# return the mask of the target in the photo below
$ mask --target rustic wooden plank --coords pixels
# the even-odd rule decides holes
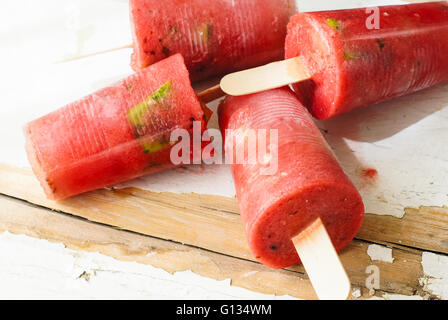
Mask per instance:
[[[206,210],[206,197],[199,197],[201,202],[194,202],[195,195],[182,195],[158,194],[131,189],[120,191],[104,189],[88,193],[62,201],[56,202],[46,199],[37,181],[27,169],[13,169],[0,172],[0,193],[1,193],[52,209],[82,217],[89,220],[148,235],[168,240],[172,240],[246,259],[251,259],[251,253],[247,247],[242,224],[238,215],[219,210]]]
[[[112,228],[68,215],[55,212],[4,196],[0,196],[0,231],[7,231],[62,243],[71,249],[102,253],[123,261],[133,261],[158,267],[172,273],[186,270],[190,270],[200,275],[218,280],[231,279],[232,285],[267,294],[288,295],[305,299],[315,299],[315,295],[307,276],[297,270],[273,270],[257,263],[205,250]],[[416,293],[424,294],[417,280],[423,276],[420,263],[421,253],[415,250],[404,249],[394,253],[395,260],[394,264],[379,262],[374,263],[381,269],[381,289],[375,293],[380,296],[386,293],[412,295]],[[365,288],[366,267],[372,264],[366,253],[369,243],[354,241],[342,255],[342,261],[347,268],[354,287],[361,289],[364,298],[369,297],[369,290]]]
[[[100,190],[59,202],[50,201],[45,198],[37,182],[29,170],[0,166],[0,192],[39,205],[94,221],[151,236],[186,244],[218,253],[250,261],[254,261],[246,243],[242,224],[236,210],[235,199],[190,194],[186,195],[179,195],[164,193],[160,194],[137,189],[113,190]],[[381,270],[381,290],[391,293],[411,295],[422,291],[419,280],[423,275],[420,250],[405,247],[395,244],[394,255],[395,263],[372,262],[367,254],[368,242],[355,240],[341,253],[341,259],[348,272],[354,287],[366,288],[366,268],[374,263]],[[294,266],[288,269],[303,277],[304,271],[301,266]],[[378,232],[378,243],[382,243],[381,231],[379,227]]]
[[[45,198],[37,181],[29,169],[22,169],[0,164],[0,193],[26,200],[33,203],[83,217],[90,220],[145,234],[150,233],[154,236],[165,238],[174,227],[185,242],[200,247],[204,239],[213,242],[211,246],[221,252],[225,250],[232,255],[250,259],[252,254],[247,250],[243,229],[239,222],[237,202],[235,198],[195,194],[156,193],[134,188],[118,190],[100,190],[59,202],[50,201]],[[367,214],[364,225],[356,238],[372,242],[395,244],[448,254],[448,208],[421,208],[419,209],[407,209],[404,217],[400,219],[396,217]],[[233,240],[228,244],[225,239],[213,240],[221,228],[227,230],[228,238]],[[199,229],[191,230],[190,225],[195,225]],[[218,229],[214,229],[216,224],[220,224]],[[199,235],[196,230],[202,230]]]
[[[448,254],[448,208],[423,207],[419,209],[406,208],[404,217],[401,219],[389,216],[367,215],[362,228],[356,238],[374,242],[381,242],[393,244],[397,244],[432,251]]]
[[[7,231],[16,234],[23,234],[33,237],[61,243],[70,249],[101,253],[123,261],[132,261],[157,267],[171,273],[189,270],[200,275],[219,280],[231,279],[232,285],[267,294],[288,295],[305,299],[316,299],[315,295],[311,285],[304,275],[284,270],[274,270],[256,263],[176,243],[121,230],[94,223],[68,215],[58,213],[11,198],[0,196],[0,232]]]

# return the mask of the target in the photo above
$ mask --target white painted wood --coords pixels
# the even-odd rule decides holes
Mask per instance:
[[[127,0],[77,0],[67,1],[45,0],[3,1],[0,5],[0,32],[2,43],[0,54],[0,94],[2,101],[0,112],[0,162],[23,167],[29,166],[23,147],[24,140],[20,129],[25,123],[118,80],[132,73],[129,63],[131,48],[60,65],[53,62],[80,55],[128,44],[131,40]],[[317,122],[321,128],[328,131],[327,138],[346,171],[360,189],[369,212],[402,216],[404,207],[426,205],[442,206],[447,204],[448,158],[448,133],[445,129],[448,116],[448,85],[445,84],[413,95],[363,109],[326,122]],[[188,273],[171,275],[151,267],[117,261],[103,256],[67,250],[63,246],[25,237],[6,234],[0,236],[0,298],[7,298],[225,298],[258,298],[262,296],[230,286],[228,282],[217,282]],[[229,168],[225,166],[193,166],[186,169],[178,169],[126,183],[159,192],[207,193],[234,197],[235,192]],[[403,2],[392,0],[380,0],[301,0],[298,7],[304,10],[332,9]],[[446,297],[446,277],[431,277],[428,270],[425,287]],[[376,168],[379,176],[372,182],[361,173],[367,168]],[[79,277],[84,271],[92,275],[89,282]],[[218,127],[215,114],[211,121],[211,127]],[[427,256],[423,267],[429,266]],[[209,105],[216,110],[217,102]]]
[[[0,299],[177,299],[181,300],[190,299],[220,299],[224,300],[247,299],[263,300],[282,299],[293,299],[287,296],[278,297],[256,293],[245,289],[231,286],[230,279],[222,281],[217,281],[199,276],[190,271],[178,272],[173,275],[163,270],[146,265],[130,262],[124,262],[99,254],[70,250],[59,244],[51,243],[45,240],[39,240],[24,236],[5,233],[0,235]]]
[[[384,246],[381,246],[376,244],[372,244],[371,246],[370,244],[367,250],[367,253],[372,261],[378,261],[392,263],[394,262],[393,254],[393,250]]]
[[[420,279],[420,282],[423,286],[426,291],[441,298],[441,299],[448,300],[448,256],[435,254],[436,253],[425,252],[422,256],[422,265],[425,276],[424,278]]]

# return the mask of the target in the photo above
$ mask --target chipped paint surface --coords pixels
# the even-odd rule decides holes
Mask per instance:
[[[440,298],[445,300],[448,299],[448,256],[444,255],[440,255],[428,252],[424,252],[422,255],[422,264],[425,277],[420,279],[420,283],[425,291]]]
[[[352,296],[355,298],[360,298],[362,294],[361,295],[361,290],[358,288],[354,289],[352,291]]]
[[[208,278],[202,277],[190,271],[177,272],[173,274],[154,267],[133,262],[127,262],[119,261],[101,254],[76,251],[66,248],[61,244],[51,243],[45,240],[40,240],[21,235],[13,235],[7,232],[0,235],[0,299],[20,298],[25,299],[50,299],[54,298],[61,299],[221,299],[225,300],[242,299],[293,299],[289,296],[279,297],[257,293],[237,287],[231,286],[231,280],[216,281]]]
[[[367,253],[372,261],[376,261],[392,263],[394,261],[392,249],[379,245],[373,244],[368,246]]]

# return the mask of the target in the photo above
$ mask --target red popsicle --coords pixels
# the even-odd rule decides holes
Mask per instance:
[[[238,148],[243,148],[247,154],[248,144],[242,146],[245,142],[245,135],[248,129],[278,130],[278,144],[269,138],[266,146],[272,145],[266,158],[268,162],[273,160],[273,151],[278,150],[278,170],[272,175],[262,175],[260,170],[266,167],[268,163],[248,164],[233,164],[232,170],[242,216],[250,248],[257,259],[265,265],[275,268],[282,268],[301,262],[291,239],[300,233],[319,217],[324,223],[336,249],[341,250],[351,241],[361,226],[364,214],[364,207],[360,195],[338,163],[324,138],[307,112],[292,91],[286,88],[282,88],[239,97],[227,97],[220,106],[219,111],[221,129],[225,135],[226,154],[237,154]]]
[[[199,121],[205,131],[204,113],[201,104],[191,86],[188,72],[180,55],[175,55],[123,80],[30,123],[25,127],[26,145],[29,160],[36,175],[49,198],[57,200],[99,188],[105,187],[173,166],[170,160],[170,151],[173,145],[170,139],[171,132],[176,129],[185,129],[191,132],[192,121]]]
[[[134,52],[131,64],[136,71],[175,53],[181,53],[184,57],[193,81],[204,79],[211,76],[252,67],[283,58],[284,50],[284,39],[286,35],[286,26],[291,15],[295,13],[294,0],[163,0],[130,0],[131,19],[134,44]]]
[[[429,87],[444,81],[448,80],[448,3],[441,2],[379,7],[379,18],[375,20],[374,12],[358,9],[320,12],[300,13],[293,17],[289,23],[286,41],[286,58],[299,57],[311,76],[312,80],[294,84],[294,88],[302,103],[309,108],[312,114],[319,119],[326,119],[351,110]],[[379,29],[374,28],[374,22],[378,23]]]

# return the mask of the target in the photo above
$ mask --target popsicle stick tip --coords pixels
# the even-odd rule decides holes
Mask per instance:
[[[299,58],[291,58],[291,59],[270,63],[266,65],[229,74],[222,78],[220,85],[223,91],[227,94],[235,96],[245,95],[282,87],[290,84],[308,80],[310,77],[302,62]]]
[[[322,221],[319,217],[307,228],[299,234],[291,239],[300,257],[317,295],[320,300],[347,300],[351,291],[351,283],[334,247]]]
[[[114,48],[108,49],[101,51],[88,54],[75,56],[60,60],[55,62],[57,64],[70,62],[84,59],[90,57],[113,52],[125,49],[132,48],[133,48],[133,45],[131,44],[127,44],[129,45],[126,45]]]
[[[204,103],[208,103],[218,99],[224,96],[225,92],[221,89],[220,85],[216,85],[203,91],[197,94],[199,99]]]

